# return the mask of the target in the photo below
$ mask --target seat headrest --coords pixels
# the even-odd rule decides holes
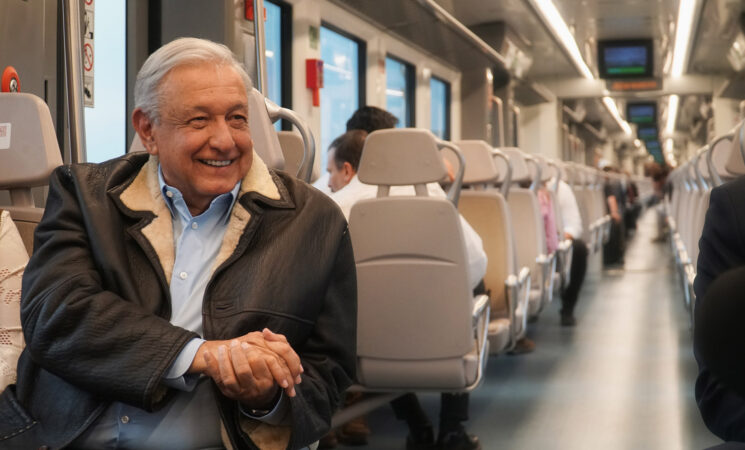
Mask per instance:
[[[482,140],[466,140],[455,142],[455,145],[459,147],[466,161],[463,184],[475,184],[491,182],[497,180],[499,174],[497,166],[492,153],[492,148],[489,144]],[[446,153],[449,160],[452,154],[450,151]]]
[[[545,183],[548,182],[555,173],[555,172],[548,164],[548,160],[545,156],[538,154],[532,154],[531,156],[536,159],[540,168],[541,172],[541,181]]]
[[[62,163],[62,158],[48,106],[37,96],[24,93],[0,93],[0,189],[22,188],[46,185],[51,172]]]
[[[284,160],[281,147],[277,135],[277,133],[270,119],[267,111],[264,97],[259,91],[254,88],[248,93],[249,113],[249,126],[254,149],[259,156],[269,168],[278,169],[284,169]]]
[[[743,160],[743,148],[745,148],[745,122],[744,122],[735,129],[734,136],[727,160],[726,159],[725,169],[728,176],[734,176],[745,175],[745,163]]]
[[[519,148],[511,147],[500,148],[509,158],[512,166],[512,183],[528,182],[532,182],[532,177],[523,153]]]
[[[374,131],[366,138],[359,167],[358,176],[360,181],[367,184],[392,186],[422,184],[438,181],[447,175],[446,169],[434,135],[429,130],[409,128],[389,129]]]

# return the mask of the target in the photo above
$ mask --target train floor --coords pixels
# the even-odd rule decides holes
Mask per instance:
[[[577,327],[569,328],[559,326],[559,302],[555,301],[543,311],[538,322],[530,326],[529,335],[537,344],[532,354],[492,357],[488,363],[485,382],[471,394],[468,430],[479,437],[484,449],[606,449],[703,449],[721,442],[704,427],[693,396],[696,368],[691,349],[691,334],[669,247],[666,242],[652,242],[656,232],[656,212],[651,208],[640,217],[636,233],[628,240],[624,268],[601,269],[600,254],[592,255],[576,313]],[[406,424],[396,420],[388,405],[367,415],[372,433],[367,449],[404,449],[407,432]],[[439,414],[439,394],[422,394],[419,399],[436,427]]]

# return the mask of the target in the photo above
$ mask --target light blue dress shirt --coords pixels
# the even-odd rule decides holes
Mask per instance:
[[[163,449],[167,448],[192,449],[222,448],[219,411],[208,378],[185,374],[204,339],[193,339],[187,344],[166,373],[164,383],[178,390],[173,399],[160,410],[152,413],[120,402],[113,403],[88,429],[84,434],[70,445],[75,448],[108,449],[135,448],[140,449]],[[158,174],[161,190],[172,217],[175,252],[175,260],[170,285],[172,313],[170,323],[203,335],[202,318],[203,297],[212,273],[212,266],[220,249],[232,209],[240,190],[240,181],[231,192],[217,196],[206,211],[196,217],[192,216],[179,189],[166,185],[159,166]],[[271,423],[285,406],[286,400],[283,395],[275,410],[260,419]]]

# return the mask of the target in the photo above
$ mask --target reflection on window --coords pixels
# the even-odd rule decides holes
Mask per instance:
[[[84,107],[84,115],[86,135],[86,161],[91,162],[100,162],[123,155],[129,147],[126,137],[126,46],[126,0],[96,2],[94,29],[95,37],[95,60],[93,90],[94,108]]]
[[[327,148],[333,140],[346,131],[346,122],[359,106],[359,95],[360,91],[359,68],[360,44],[354,40],[332,30],[326,27],[321,27],[320,39],[321,49],[321,57],[324,63],[323,74],[324,86],[321,90],[321,168],[325,171]]]
[[[277,5],[267,1],[264,5],[266,12],[265,36],[266,40],[265,48],[267,75],[267,85],[266,96],[276,104],[282,105],[282,70],[281,37],[282,33],[281,22],[281,8]],[[280,130],[280,120],[275,123],[275,129]]]
[[[410,64],[388,57],[386,59],[386,109],[398,118],[397,127],[412,127],[414,122],[413,117],[413,110],[414,68]]]
[[[433,77],[430,81],[431,113],[431,131],[438,137],[446,140],[450,139],[450,132],[449,121],[450,113],[449,109],[450,93],[450,87],[448,83]]]

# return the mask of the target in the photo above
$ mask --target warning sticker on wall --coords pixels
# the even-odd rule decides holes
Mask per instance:
[[[83,78],[84,106],[89,107],[94,107],[94,64],[95,60],[94,45],[94,0],[85,0],[85,5],[83,21],[84,23],[84,36],[82,57],[83,59]]]
[[[10,148],[11,136],[11,123],[0,123],[0,150],[6,149]]]

